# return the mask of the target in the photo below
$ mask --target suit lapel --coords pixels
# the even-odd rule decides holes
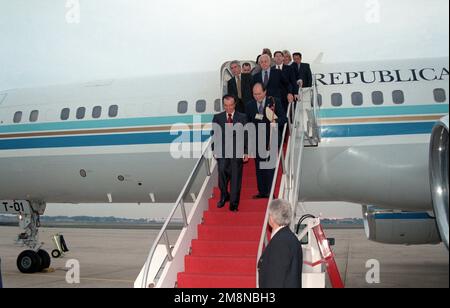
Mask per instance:
[[[227,114],[228,113],[224,112],[222,117],[224,121],[223,123],[225,123],[226,125],[227,121]]]
[[[236,111],[233,118],[233,124],[235,124],[239,122],[238,115],[237,111]]]

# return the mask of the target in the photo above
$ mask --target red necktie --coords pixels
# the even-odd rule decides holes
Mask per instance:
[[[232,114],[228,114],[228,118],[227,122],[228,124],[232,124],[233,123]]]

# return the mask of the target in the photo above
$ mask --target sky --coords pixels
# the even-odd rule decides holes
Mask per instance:
[[[313,62],[322,52],[324,63],[449,56],[449,0],[443,0],[262,0],[37,0],[0,0],[0,90],[116,78],[185,73],[197,71],[218,71],[223,62],[235,59],[254,60],[264,47],[270,47],[273,51],[285,49],[303,52],[305,62]],[[87,210],[74,206],[72,211],[65,207],[55,205],[50,207],[48,213],[54,214],[86,212],[106,216],[110,213],[123,213],[125,217],[163,216],[166,206],[159,209],[131,205],[123,212],[122,207],[111,206],[107,207],[92,206]],[[360,216],[360,206],[341,206],[337,211],[335,206],[315,206],[315,210],[342,216]]]
[[[314,61],[320,53],[324,52],[324,62],[338,62],[447,56],[449,52],[449,0],[276,0],[99,0],[0,0],[0,90],[32,86],[93,80],[99,79],[155,75],[169,73],[218,70],[223,62],[234,59],[255,59],[264,47],[302,51],[306,61]]]

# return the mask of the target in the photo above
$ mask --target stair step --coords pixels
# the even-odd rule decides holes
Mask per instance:
[[[258,248],[258,241],[235,241],[231,242],[217,241],[193,240],[192,245],[192,256],[199,256],[236,257],[253,257],[256,259]]]
[[[224,275],[202,274],[182,273],[178,273],[178,288],[223,288],[227,289],[236,288],[240,289],[243,288],[256,288],[256,275]]]
[[[257,226],[262,227],[264,220],[265,216],[265,212],[261,211],[257,212],[244,212],[236,214],[229,211],[225,212],[220,212],[206,211],[204,214],[204,225],[219,225],[240,226],[244,225],[245,226]]]
[[[258,194],[258,190],[255,185],[255,187],[253,188],[243,188],[241,191],[241,201],[246,200],[252,200],[254,196]],[[218,200],[221,198],[221,193],[220,189],[216,188],[218,189],[214,189],[212,197]],[[278,193],[280,187],[278,186],[276,186],[275,192]],[[228,190],[229,192],[231,191],[229,190]]]
[[[253,186],[245,186],[243,182],[243,185],[241,191],[241,197],[244,195],[248,195],[251,197],[257,194],[258,194],[258,190],[256,186],[252,187]],[[213,193],[214,197],[221,197],[221,192],[219,188],[217,186],[215,189],[214,187]],[[230,188],[228,191],[230,192]]]
[[[235,215],[239,215],[241,211],[242,212],[266,212],[268,204],[268,199],[263,199],[255,200],[249,199],[245,200],[241,200],[239,207],[239,213],[235,213]],[[229,212],[229,202],[227,202],[226,206],[220,209],[216,207],[219,200],[219,198],[213,198],[209,200],[209,211],[216,212]]]
[[[232,226],[216,225],[212,226],[204,225],[198,225],[198,239],[201,240],[224,241],[257,241],[259,242],[262,230],[262,226],[255,226],[251,227],[243,226]]]
[[[205,273],[214,274],[233,274],[256,275],[256,257],[208,257],[186,256],[185,259],[185,273],[197,273],[201,274]]]
[[[198,226],[198,239],[193,240],[191,244],[192,250],[190,255],[185,257],[185,272],[178,273],[178,288],[256,288],[256,263],[258,246],[269,199],[255,200],[251,198],[258,193],[255,163],[253,160],[244,166],[244,171],[239,212],[235,213],[229,211],[229,201],[223,209],[217,209],[217,203],[220,199],[221,195],[219,188],[214,188],[213,195],[209,202],[209,209],[203,213],[203,223]]]

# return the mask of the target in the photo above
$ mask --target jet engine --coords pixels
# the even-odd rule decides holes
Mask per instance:
[[[372,241],[386,244],[409,245],[439,244],[441,241],[437,227],[435,218],[431,216],[426,212],[398,212],[390,210],[385,210],[370,206],[363,206],[363,216],[365,229],[367,238]]]
[[[430,182],[432,195],[433,207],[440,235],[442,240],[449,249],[449,115],[439,121],[435,126],[432,132],[430,144],[430,162],[429,166],[430,170]]]

